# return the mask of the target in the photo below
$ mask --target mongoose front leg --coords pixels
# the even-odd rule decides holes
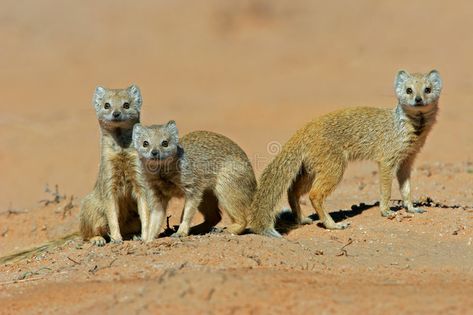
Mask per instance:
[[[140,217],[141,225],[141,240],[146,241],[148,240],[149,223],[150,211],[146,197],[142,195],[140,195],[138,199],[138,212]]]
[[[395,212],[390,209],[390,202],[392,185],[393,171],[393,167],[383,163],[379,163],[380,183],[380,195],[381,193],[380,207],[381,215],[385,217],[392,216]]]
[[[410,177],[412,165],[411,161],[407,161],[402,163],[397,173],[398,183],[399,181],[400,192],[403,200],[403,204],[407,211],[411,213],[422,213],[427,212],[420,208],[414,206],[412,202],[411,191]]]
[[[122,243],[123,241],[120,231],[119,223],[118,218],[118,206],[116,200],[112,200],[107,210],[107,219],[110,231],[110,234],[111,242],[116,243]]]
[[[200,202],[201,198],[196,196],[192,196],[190,197],[186,197],[186,199],[183,212],[182,219],[177,232],[172,235],[172,237],[180,237],[187,236],[189,233],[191,223],[194,216],[198,209],[198,206]]]
[[[167,201],[160,201],[154,200],[150,202],[150,210],[149,225],[147,233],[147,238],[142,240],[146,241],[144,242],[149,242],[155,239],[161,229],[165,219],[166,210],[167,206]]]

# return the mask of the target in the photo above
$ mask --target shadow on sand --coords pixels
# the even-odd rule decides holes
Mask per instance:
[[[276,223],[275,224],[276,230],[282,234],[286,234],[295,229],[299,226],[295,221],[295,217],[290,209],[285,209],[279,213],[276,219]],[[352,205],[350,210],[340,210],[335,212],[329,213],[334,220],[336,222],[342,221],[347,219],[361,214],[362,212],[371,208],[379,206],[379,201],[374,203],[370,204],[361,203],[357,205]],[[319,220],[319,216],[315,213],[308,216],[314,222]],[[400,209],[400,207],[394,207],[392,208],[395,212]],[[318,226],[322,227],[322,223],[317,223]]]

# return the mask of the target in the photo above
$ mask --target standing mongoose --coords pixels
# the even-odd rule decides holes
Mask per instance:
[[[329,229],[345,229],[348,223],[335,223],[324,207],[324,201],[340,182],[348,162],[355,160],[372,160],[377,162],[379,166],[381,198],[380,205],[381,214],[386,217],[392,214],[389,205],[393,177],[397,176],[404,205],[408,212],[420,213],[425,211],[414,207],[411,198],[410,173],[415,157],[423,145],[435,121],[438,110],[438,102],[442,87],[442,81],[438,72],[433,70],[426,74],[410,74],[406,71],[402,70],[397,73],[395,80],[395,92],[399,104],[393,109],[387,109],[363,107],[339,110],[317,118],[295,133],[283,147],[281,151],[262,173],[258,190],[255,194],[252,206],[253,217],[250,223],[256,233],[274,236],[280,236],[274,228],[275,208],[283,193],[287,191],[288,201],[298,223],[307,223],[312,220],[302,218],[299,200],[302,195],[308,192],[311,203],[325,227]]]
[[[98,178],[92,192],[82,200],[80,215],[80,233],[85,240],[90,240],[94,245],[103,246],[106,242],[104,237],[109,235],[112,242],[122,242],[122,235],[139,234],[141,229],[141,237],[146,240],[147,221],[143,190],[139,178],[138,156],[132,144],[133,126],[140,121],[140,113],[142,102],[140,90],[135,84],[125,89],[108,89],[101,87],[97,87],[93,98],[93,102],[101,133],[101,154]]]
[[[165,213],[170,197],[185,197],[185,203],[180,225],[177,232],[173,236],[187,236],[190,231],[191,221],[198,209],[204,215],[204,222],[192,228],[192,233],[200,234],[207,232],[221,220],[221,210],[225,210],[233,223],[226,229],[233,234],[240,234],[246,229],[248,212],[257,184],[252,166],[246,154],[238,145],[228,138],[222,135],[206,131],[200,131],[192,132],[179,139],[177,127],[175,121],[170,121],[164,125],[143,126],[139,124],[135,125],[133,133],[133,142],[142,162],[143,172],[153,193],[148,200],[150,210],[148,235],[151,240],[158,234],[165,218]]]

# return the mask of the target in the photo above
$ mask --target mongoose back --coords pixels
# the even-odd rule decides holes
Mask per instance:
[[[299,200],[302,195],[308,192],[311,203],[325,227],[329,229],[344,229],[348,224],[341,222],[335,223],[324,207],[324,201],[340,182],[348,162],[355,160],[372,160],[377,162],[379,166],[381,197],[380,206],[381,214],[386,217],[392,214],[389,205],[393,177],[397,175],[404,204],[408,212],[424,212],[414,207],[411,198],[410,176],[412,165],[417,154],[423,145],[436,119],[442,83],[439,73],[435,70],[425,74],[410,74],[406,71],[402,70],[397,73],[395,81],[395,92],[399,104],[393,109],[386,109],[362,107],[339,110],[317,118],[295,133],[283,147],[281,151],[262,173],[259,186],[252,204],[253,218],[251,224],[255,232],[272,236],[281,236],[274,230],[275,208],[282,195],[286,190],[289,204],[298,223],[308,223],[312,220],[302,218]]]
[[[99,246],[103,246],[106,242],[104,237],[109,235],[112,242],[122,242],[122,235],[140,234],[141,224],[138,211],[138,182],[137,178],[138,160],[137,154],[132,144],[132,138],[133,126],[140,121],[140,114],[142,99],[138,86],[133,85],[125,89],[108,89],[101,87],[97,87],[93,98],[93,102],[101,133],[101,154],[98,178],[92,192],[82,200],[80,215],[80,232],[83,238]]]
[[[149,229],[148,234],[150,238],[157,235],[163,223],[168,202],[173,197],[185,197],[185,203],[179,229],[173,236],[185,236],[189,234],[191,221],[198,209],[204,215],[204,222],[192,228],[192,233],[200,234],[207,232],[221,220],[221,210],[225,210],[233,223],[226,229],[233,234],[240,234],[246,229],[248,212],[257,185],[252,166],[247,156],[239,146],[228,138],[222,135],[206,131],[200,131],[192,132],[179,139],[177,127],[175,121],[170,121],[166,124],[146,127],[139,124],[135,125],[133,135],[133,141],[142,162],[143,171],[153,192],[149,207],[152,211],[149,220]]]

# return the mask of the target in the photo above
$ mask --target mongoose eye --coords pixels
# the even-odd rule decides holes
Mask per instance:
[[[125,109],[129,109],[130,108],[130,104],[127,102],[126,101],[123,105],[124,110]]]
[[[104,109],[109,109],[111,107],[110,103],[105,103],[104,105]]]
[[[424,91],[426,94],[430,94],[431,92],[431,88],[430,87],[426,87],[424,90]]]
[[[168,141],[164,140],[163,140],[161,144],[163,147],[168,147],[168,143],[169,145]]]
[[[413,92],[412,88],[407,88],[406,91],[407,94],[412,94]]]
[[[148,141],[144,141],[143,143],[143,147],[148,147],[149,146],[149,142]]]

